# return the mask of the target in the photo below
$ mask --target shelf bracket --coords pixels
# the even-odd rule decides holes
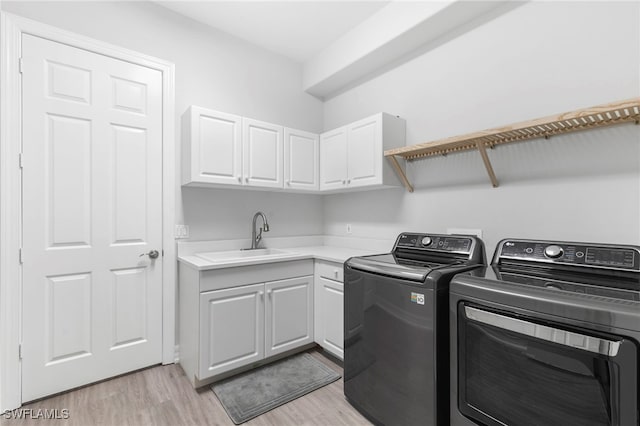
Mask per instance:
[[[400,179],[407,190],[412,193],[414,189],[406,176],[405,172],[398,162],[394,155],[390,155],[387,157],[397,174]]]
[[[499,186],[498,181],[495,174],[486,150],[485,144],[481,141],[477,141],[476,146],[479,151],[492,184],[494,188]]]

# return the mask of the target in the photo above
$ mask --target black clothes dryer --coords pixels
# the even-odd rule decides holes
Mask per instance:
[[[455,426],[485,425],[490,426],[639,426],[640,293],[640,246],[506,239],[498,244],[491,266],[478,276],[459,274],[452,280],[450,288],[451,358],[450,364],[451,390],[450,402],[451,424]]]

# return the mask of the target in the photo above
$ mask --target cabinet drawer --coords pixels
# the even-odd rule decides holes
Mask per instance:
[[[315,266],[315,271],[318,276],[326,278],[335,281],[344,282],[344,271],[342,263],[321,261],[316,261]]]

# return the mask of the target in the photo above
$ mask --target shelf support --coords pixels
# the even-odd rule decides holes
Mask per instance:
[[[413,187],[406,176],[405,172],[398,162],[394,154],[387,157],[395,171],[405,187],[410,193],[415,192]]]
[[[484,143],[481,141],[477,141],[476,146],[481,156],[490,179],[493,187],[498,187],[498,181],[495,174],[486,150]]]

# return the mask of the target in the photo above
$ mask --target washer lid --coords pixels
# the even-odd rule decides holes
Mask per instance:
[[[385,254],[357,257],[352,258],[347,262],[349,267],[355,269],[395,278],[419,282],[424,282],[429,274],[434,270],[455,264],[459,264],[463,262],[458,261],[450,263],[445,263],[429,261],[418,261],[399,257],[392,253]]]

